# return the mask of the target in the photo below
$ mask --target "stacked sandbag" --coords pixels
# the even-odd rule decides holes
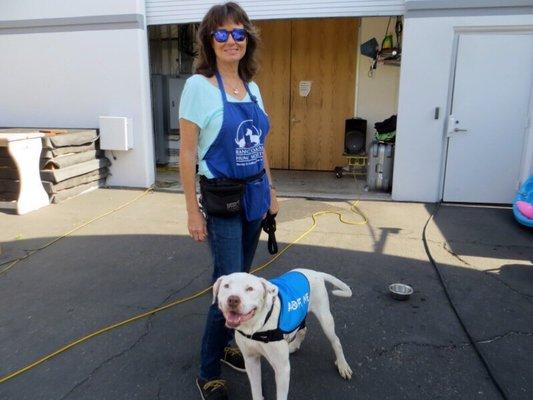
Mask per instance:
[[[111,163],[103,151],[98,148],[98,131],[94,129],[67,129],[65,130],[53,130],[43,131],[48,135],[43,138],[43,149],[41,155],[41,177],[43,185],[53,203],[57,203],[98,187],[104,186],[106,179],[109,174],[109,167]]]
[[[20,186],[18,172],[14,162],[10,156],[7,147],[0,147],[0,202],[9,202],[17,200]]]

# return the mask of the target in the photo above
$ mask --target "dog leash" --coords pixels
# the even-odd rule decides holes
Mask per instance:
[[[268,250],[271,255],[275,255],[278,251],[278,246],[275,234],[276,228],[276,223],[275,218],[277,214],[271,214],[269,210],[266,216],[261,223],[263,231],[268,234]]]

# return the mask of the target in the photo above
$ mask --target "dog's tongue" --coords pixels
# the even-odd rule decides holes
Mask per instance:
[[[228,325],[237,326],[241,323],[242,317],[242,315],[234,312],[229,312],[226,316],[226,321]]]
[[[247,314],[241,314],[231,311],[225,315],[226,323],[229,327],[235,328],[239,326],[241,323],[246,321],[250,319],[253,315],[253,311],[252,311]]]

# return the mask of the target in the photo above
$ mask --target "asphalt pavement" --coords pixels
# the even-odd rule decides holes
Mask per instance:
[[[352,381],[344,381],[335,370],[333,352],[316,319],[308,318],[309,331],[301,350],[291,357],[290,400],[325,399],[502,399],[453,312],[422,242],[423,227],[438,207],[432,204],[363,201],[358,205],[370,222],[365,225],[341,224],[334,213],[319,217],[317,227],[259,274],[269,279],[297,266],[329,272],[346,282],[354,290],[351,298],[330,297],[337,332],[354,373]],[[187,235],[183,194],[151,192],[137,199],[144,192],[136,190],[101,189],[68,201],[21,216],[0,210],[0,271],[19,259],[77,227],[84,226],[22,260],[0,276],[0,378],[27,365],[65,345],[92,332],[192,294],[210,285],[212,265],[207,244],[195,244]],[[427,245],[449,288],[451,300],[508,399],[532,399],[533,391],[533,232],[516,224],[509,208],[442,205],[427,227]],[[86,341],[0,385],[0,399],[26,400],[105,399],[199,399],[194,380],[198,372],[200,341],[211,296],[207,294]],[[324,210],[342,213],[348,221],[361,221],[360,217],[350,213],[350,203],[292,198],[281,200],[277,236],[280,250],[292,242],[312,225],[311,214]],[[246,375],[222,367],[233,400],[251,399]],[[389,283],[404,282],[415,288],[411,299],[402,303],[391,298],[387,291]],[[267,362],[263,362],[263,383],[265,399],[275,399],[274,375]],[[264,233],[253,264],[257,266],[270,260]]]

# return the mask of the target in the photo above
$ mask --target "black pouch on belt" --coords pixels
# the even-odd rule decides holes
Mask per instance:
[[[244,191],[244,181],[228,179],[210,179],[200,176],[200,189],[201,197],[200,201],[203,208],[207,214],[219,217],[229,217],[241,212],[242,208],[242,199]]]
[[[204,176],[200,176],[200,189],[201,197],[200,201],[203,208],[207,214],[220,217],[230,217],[243,211],[243,199],[246,183],[255,181],[260,178],[266,173],[264,169],[257,174],[243,179],[217,178],[209,179]]]

